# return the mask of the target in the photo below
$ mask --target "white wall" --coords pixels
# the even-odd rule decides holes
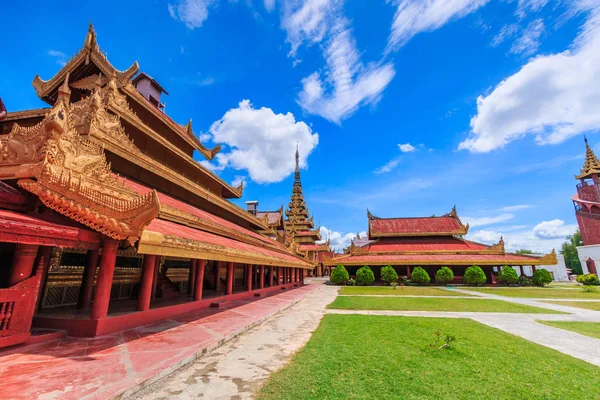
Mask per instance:
[[[597,269],[600,265],[600,245],[589,245],[587,246],[581,246],[577,247],[578,254],[581,264],[584,275],[585,274],[589,273],[587,266],[586,259],[591,258],[595,263]]]
[[[561,254],[557,254],[557,265],[544,265],[536,266],[536,269],[542,268],[547,270],[552,273],[554,277],[554,281],[569,281],[565,262],[564,258]],[[526,276],[530,277],[534,274],[531,266],[523,266],[523,271]],[[520,266],[513,266],[516,272],[520,275]]]

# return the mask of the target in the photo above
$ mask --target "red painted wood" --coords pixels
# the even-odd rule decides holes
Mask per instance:
[[[220,279],[221,261],[219,261],[216,263],[215,272],[215,283],[214,281],[215,290],[218,291],[220,290]]]
[[[195,281],[196,275],[196,261],[198,260],[192,259],[194,260],[190,260],[190,267],[188,279],[188,294],[192,295],[194,292]]]
[[[262,289],[264,288],[265,278],[265,269],[264,265],[261,265],[259,268],[259,288]]]
[[[227,265],[226,287],[226,295],[231,295],[233,292],[234,269],[234,263],[232,262],[228,262]]]
[[[275,267],[271,266],[269,268],[269,276],[268,280],[269,282],[268,286],[271,287],[273,286],[274,272],[274,268]]]
[[[205,260],[196,260],[196,275],[194,293],[194,301],[200,301],[202,298],[203,287],[205,268]]]
[[[91,319],[101,319],[106,318],[110,299],[110,295],[114,272],[118,246],[118,241],[108,238],[103,241],[102,254],[100,262],[96,287],[94,294],[94,302],[92,306],[91,315]]]
[[[31,277],[39,245],[17,244],[15,249],[11,271],[8,282],[8,286],[10,287]]]
[[[146,254],[143,261],[141,282],[139,291],[138,300],[138,305],[137,307],[138,311],[145,311],[149,309],[150,305],[152,290],[154,270],[154,266],[156,265],[156,255],[150,255]]]
[[[252,276],[253,266],[251,265],[247,265],[246,268],[246,289],[247,291],[251,291],[252,289]]]
[[[99,254],[99,250],[88,250],[87,255],[87,262],[84,271],[80,291],[78,305],[77,307],[80,309],[89,307],[92,297],[94,280],[97,267],[98,263]]]
[[[151,298],[154,299],[156,298],[156,290],[158,281],[158,277],[160,264],[160,258],[158,255],[156,258],[153,274],[153,282],[152,287]]]

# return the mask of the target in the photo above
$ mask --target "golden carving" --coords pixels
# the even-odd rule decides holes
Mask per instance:
[[[489,250],[492,250],[497,251],[503,254],[505,253],[505,244],[503,240],[503,238],[501,235],[500,241],[496,244],[493,245],[489,247]]]

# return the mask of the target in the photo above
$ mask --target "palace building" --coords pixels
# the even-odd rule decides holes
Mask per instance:
[[[418,266],[426,270],[433,281],[436,271],[446,265],[454,271],[455,283],[461,283],[466,268],[473,265],[481,266],[491,284],[495,279],[494,273],[500,267],[506,265],[520,268],[520,274],[525,275],[523,266],[529,266],[533,272],[537,266],[556,265],[556,252],[540,257],[513,254],[505,252],[503,238],[496,244],[491,246],[467,240],[462,237],[468,233],[469,226],[462,223],[454,206],[450,213],[441,216],[406,218],[378,218],[367,211],[368,223],[368,240],[354,241],[345,254],[326,260],[325,265],[331,267],[341,264],[345,266],[351,276],[356,275],[356,271],[363,266],[369,266],[373,271],[377,282],[380,278],[381,267],[391,265],[400,276],[410,277],[412,269]]]
[[[598,274],[600,262],[600,182],[599,178],[600,170],[600,162],[585,138],[586,154],[584,164],[579,174],[574,177],[580,182],[577,185],[577,192],[572,198],[575,209],[575,213],[581,234],[583,245],[577,248],[578,254],[584,274],[589,273]]]
[[[290,240],[299,255],[304,255],[310,262],[315,263],[314,276],[323,276],[323,253],[330,253],[330,244],[329,239],[324,243],[316,243],[321,240],[321,236],[319,228],[315,229],[312,215],[309,219],[309,214],[303,194],[300,174],[299,161],[299,152],[297,148],[295,156],[295,167],[294,180],[291,199],[285,214],[287,218],[284,222],[285,233],[289,242]]]
[[[185,125],[177,124],[165,112],[161,97],[168,94],[156,80],[139,70],[137,62],[123,71],[113,67],[97,45],[95,29],[90,25],[83,48],[49,81],[36,76],[33,85],[37,94],[49,107],[11,113],[0,101],[0,348],[28,340],[31,327],[61,329],[74,336],[95,336],[122,330],[209,306],[219,307],[230,301],[262,295],[300,285],[307,271],[313,271],[313,262],[297,256],[295,251],[262,233],[272,231],[271,219],[253,215],[227,200],[242,197],[242,187],[232,187],[193,159],[195,153],[210,161],[219,151],[220,146],[210,149],[203,145],[193,131],[191,120]],[[294,202],[288,232],[315,241],[315,232],[309,230],[305,212]]]

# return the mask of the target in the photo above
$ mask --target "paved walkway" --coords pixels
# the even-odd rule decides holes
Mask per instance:
[[[182,366],[215,349],[224,343],[303,299],[307,295],[319,289],[318,285],[309,285],[257,300],[233,302],[224,310],[206,309],[115,334],[94,338],[68,338],[27,346],[22,346],[0,352],[0,399],[38,399],[42,400],[61,399],[111,399],[118,395],[131,393],[169,374]]]
[[[475,299],[492,299],[521,304],[569,313],[565,314],[496,313],[478,312],[443,312],[421,311],[393,311],[371,310],[327,310],[327,313],[336,314],[351,314],[374,315],[427,317],[450,318],[468,318],[523,338],[530,341],[556,350],[588,362],[595,365],[600,366],[600,340],[569,331],[553,327],[536,322],[536,320],[547,321],[567,321],[600,322],[600,312],[596,311],[542,302],[541,299],[517,298],[460,289],[452,289],[462,293],[476,295]],[[554,301],[554,299],[542,299],[546,301]],[[570,301],[568,298],[560,300]]]
[[[134,395],[131,399],[157,400],[170,399],[185,399],[200,398],[213,400],[228,399],[242,400],[252,398],[253,394],[270,374],[287,363],[291,356],[308,341],[312,333],[317,327],[325,311],[325,306],[333,301],[339,287],[320,285],[317,290],[311,293],[284,313],[278,315],[229,342],[214,352],[193,362]]]

